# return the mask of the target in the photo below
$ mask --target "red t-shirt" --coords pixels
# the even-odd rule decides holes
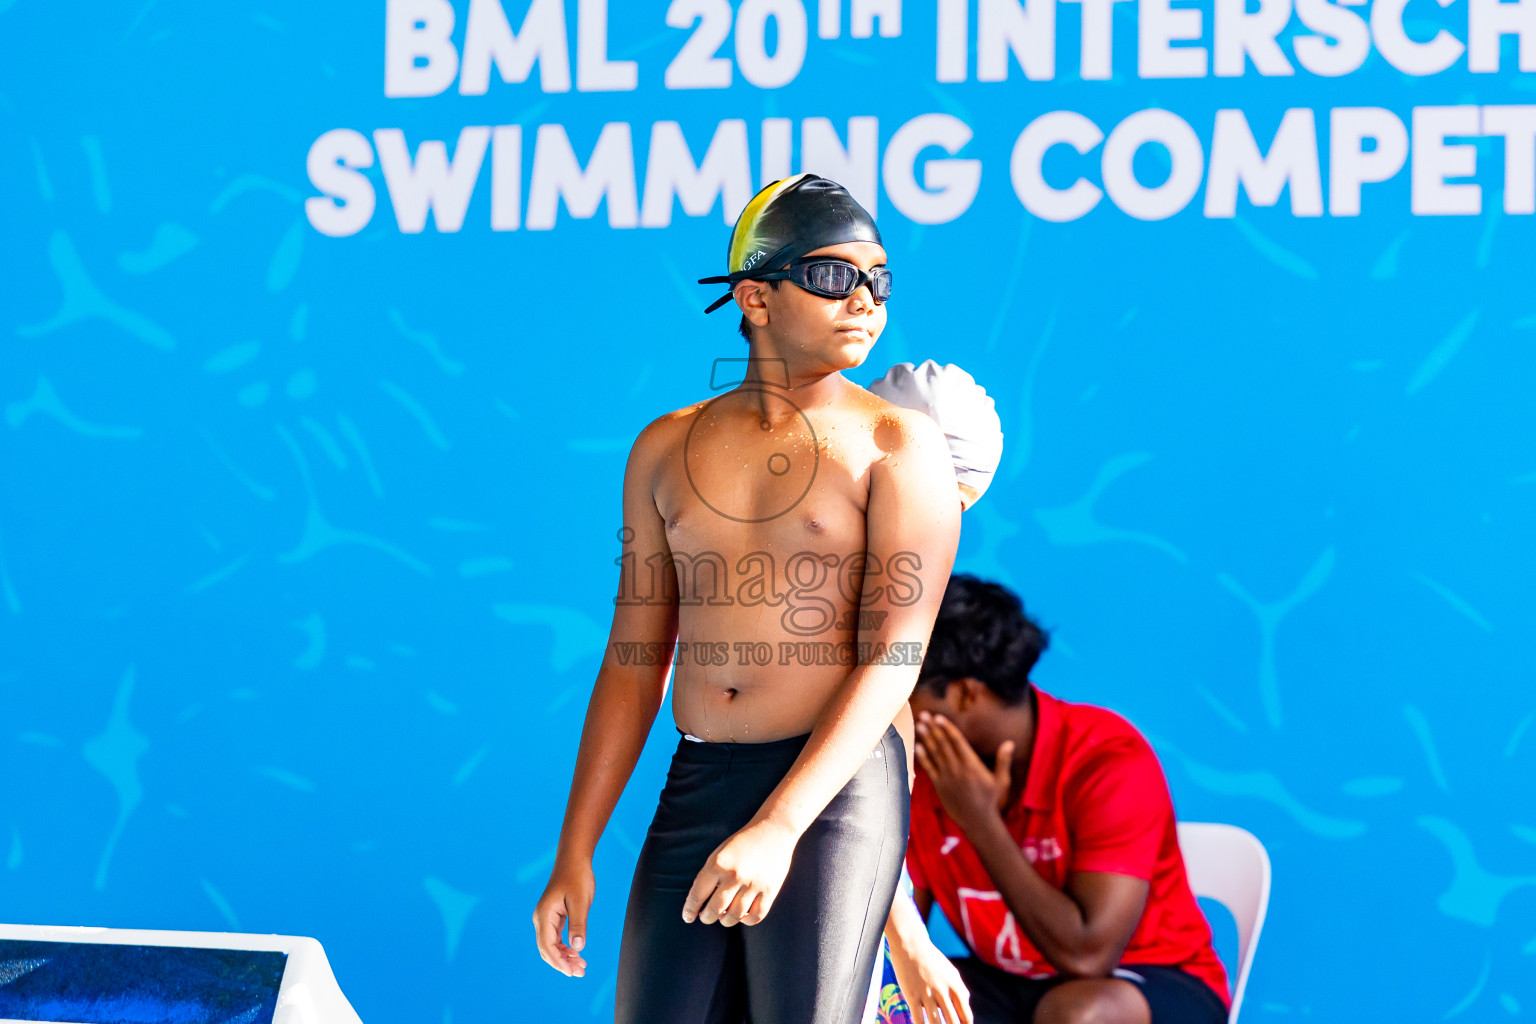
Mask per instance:
[[[1006,826],[1035,870],[1052,885],[1062,890],[1071,872],[1111,872],[1150,881],[1146,907],[1120,962],[1177,966],[1205,982],[1230,1006],[1225,969],[1212,948],[1210,929],[1188,884],[1178,841],[1172,801],[1159,762],[1147,741],[1125,719],[1107,709],[1055,699],[1037,688],[1036,735],[1022,797],[1005,815]],[[969,841],[943,810],[931,780],[919,769],[913,796],[907,865],[915,887],[928,890],[976,956],[1011,973],[1047,978],[1057,972],[1022,932]]]

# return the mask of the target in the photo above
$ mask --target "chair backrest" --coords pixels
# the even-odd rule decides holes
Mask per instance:
[[[1224,905],[1233,915],[1238,932],[1239,950],[1229,1022],[1236,1024],[1247,979],[1266,914],[1271,882],[1271,865],[1265,848],[1254,835],[1237,826],[1213,823],[1181,822],[1177,825],[1179,842],[1190,886],[1196,896],[1213,899]]]

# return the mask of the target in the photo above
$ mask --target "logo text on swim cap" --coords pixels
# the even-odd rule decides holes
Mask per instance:
[[[751,269],[756,262],[765,255],[765,250],[756,250],[746,258],[743,264],[743,269]]]

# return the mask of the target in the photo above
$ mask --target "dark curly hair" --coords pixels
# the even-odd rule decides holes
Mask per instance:
[[[1014,705],[1029,696],[1029,673],[1050,642],[1047,632],[1026,614],[1020,598],[1007,588],[967,573],[952,574],[942,600],[917,684],[942,697],[949,683],[968,676],[979,680],[1005,702]]]

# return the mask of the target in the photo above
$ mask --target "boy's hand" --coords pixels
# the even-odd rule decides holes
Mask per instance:
[[[998,748],[994,769],[988,769],[957,727],[944,716],[919,712],[916,723],[917,743],[916,759],[932,781],[945,811],[963,830],[970,831],[994,819],[1000,819],[1011,786],[1011,763],[1015,743],[1006,741]]]
[[[914,1024],[973,1024],[968,991],[958,971],[947,957],[930,942],[922,942],[913,950],[898,950],[896,944],[891,944],[891,961],[902,996],[906,1000]]]
[[[580,953],[585,947],[587,916],[594,896],[595,882],[590,863],[567,867],[558,862],[533,914],[537,948],[544,961],[568,977],[583,977],[587,965]],[[568,922],[569,926],[569,942],[562,941],[562,932]]]
[[[718,922],[729,927],[739,923],[753,926],[766,916],[787,874],[798,835],[784,826],[768,821],[750,824],[731,836],[716,848],[696,877],[682,908],[683,921],[710,924]]]

